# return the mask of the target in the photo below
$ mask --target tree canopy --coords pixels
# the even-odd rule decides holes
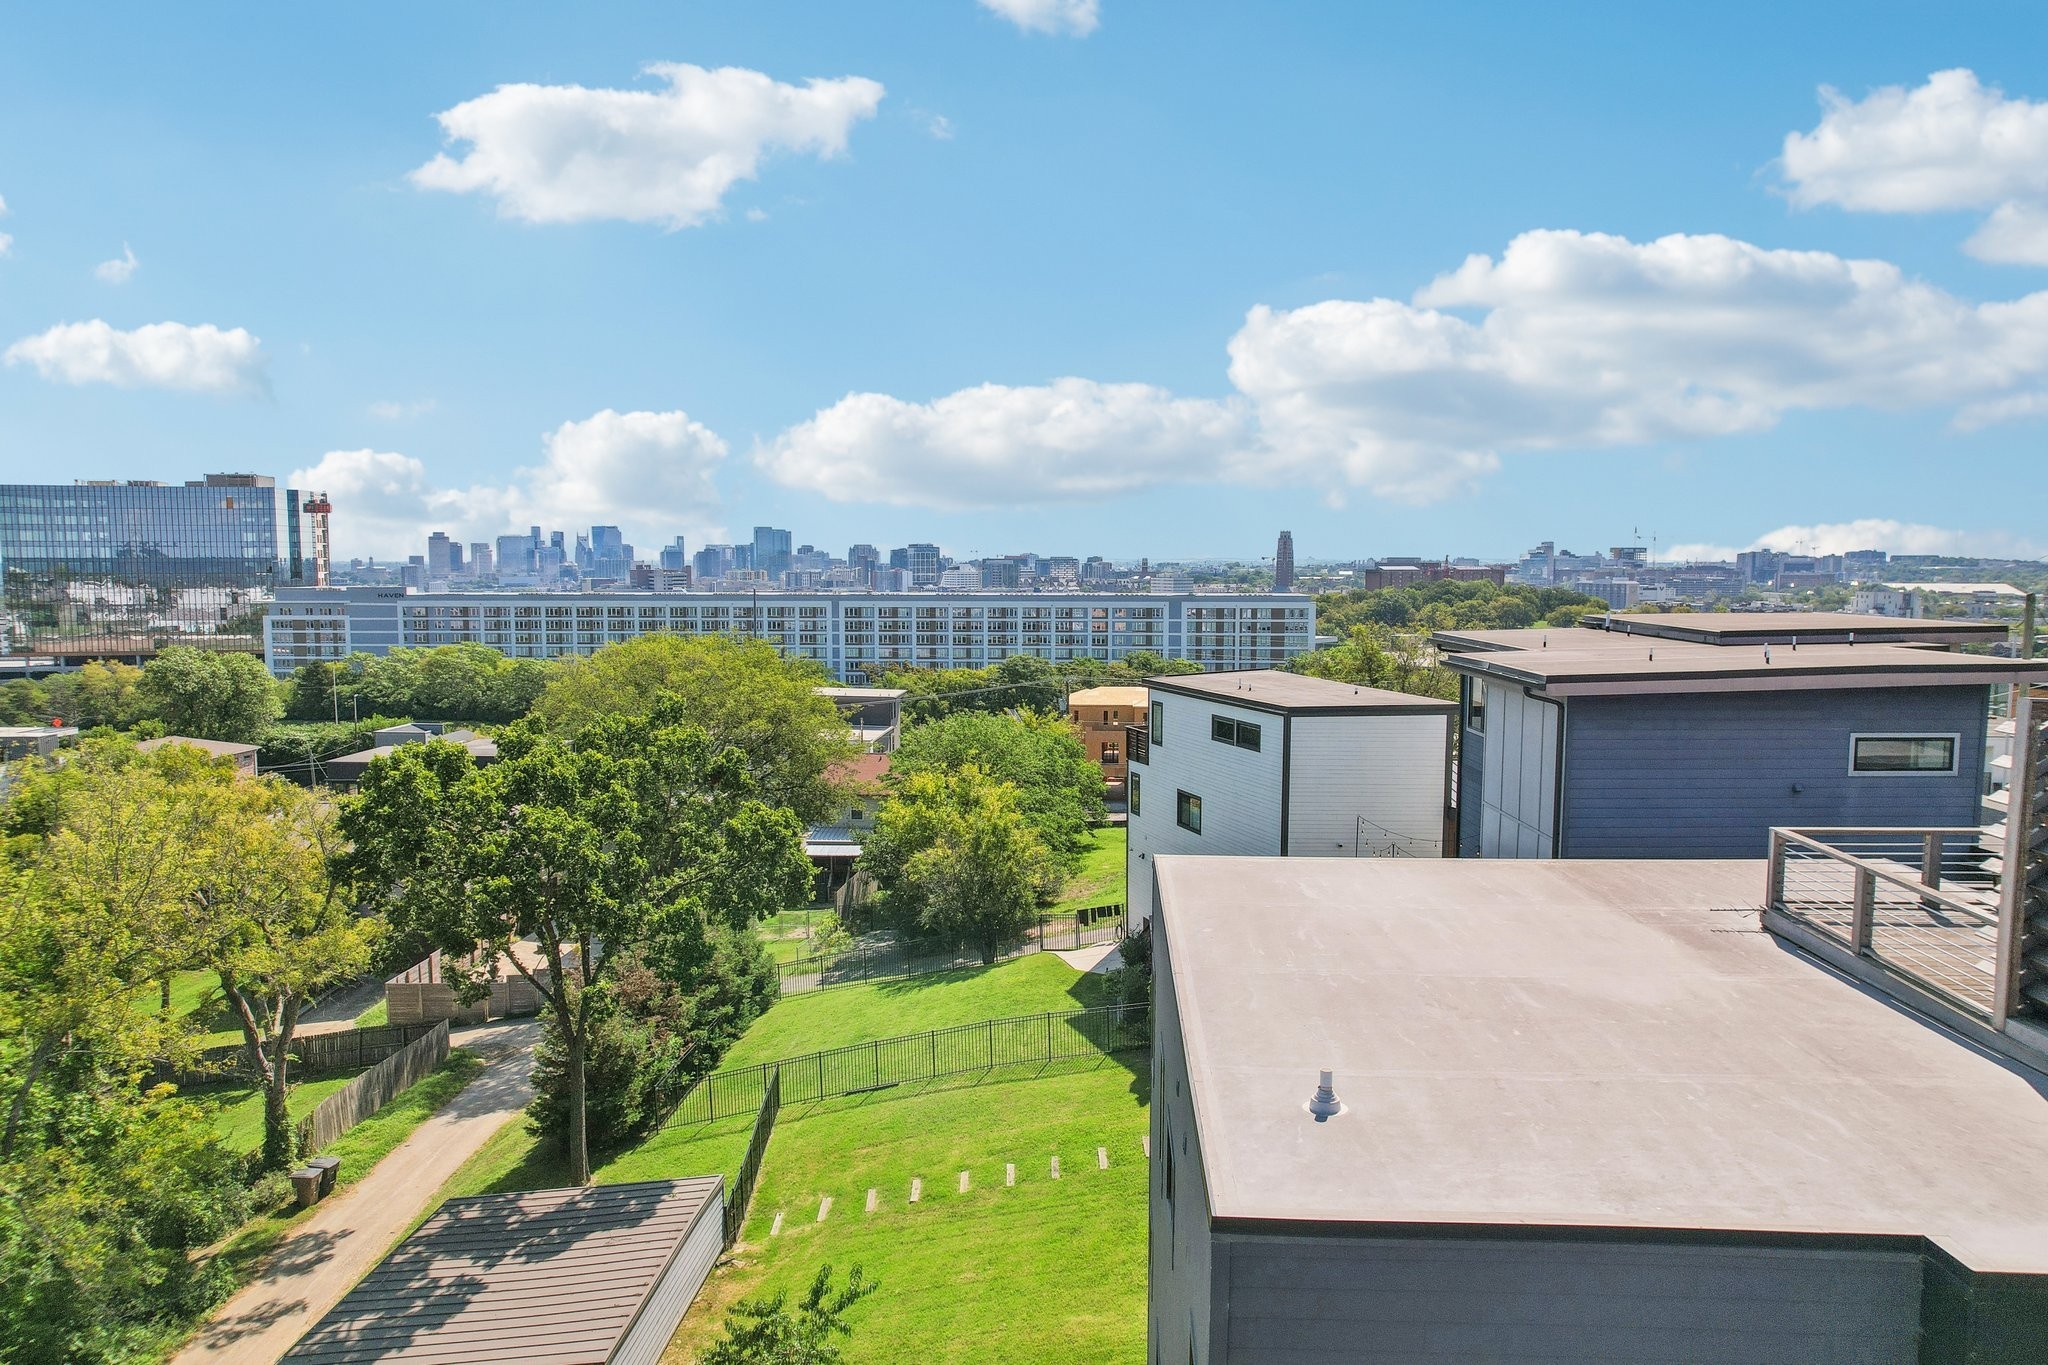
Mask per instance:
[[[1063,713],[1069,692],[1102,685],[1138,685],[1151,676],[1191,674],[1201,671],[1199,665],[1185,660],[1171,660],[1150,651],[1137,651],[1116,662],[1087,658],[1057,662],[1027,655],[1016,655],[984,668],[891,670],[878,676],[877,685],[904,689],[909,694],[902,705],[907,722],[928,721],[961,712],[1001,713],[1021,709]]]
[[[506,723],[526,715],[546,684],[552,666],[541,660],[511,658],[484,644],[466,643],[424,648],[395,648],[382,657],[359,652],[340,664],[317,663],[300,666],[289,681],[286,717],[298,721],[348,720],[356,715],[401,716],[416,720],[466,721],[485,724]]]
[[[905,780],[927,773],[953,773],[972,766],[994,780],[1013,785],[1020,813],[1047,849],[1062,861],[1077,858],[1086,846],[1090,826],[1103,812],[1103,780],[1100,766],[1089,759],[1079,737],[1063,715],[1026,711],[1007,715],[971,710],[909,727],[891,761],[891,780]]]
[[[882,805],[861,862],[883,888],[887,918],[904,928],[975,946],[986,964],[1029,927],[1040,903],[1055,894],[1063,879],[1056,861],[1025,815],[1019,789],[970,763],[956,769],[922,771],[908,776]]]
[[[481,995],[503,961],[539,989],[560,1042],[571,1178],[583,1184],[590,1176],[585,1067],[609,981],[620,963],[639,957],[667,980],[689,987],[705,976],[717,925],[743,926],[801,895],[811,878],[796,816],[763,800],[745,754],[685,720],[687,703],[670,697],[641,717],[601,716],[567,740],[531,722],[515,724],[500,737],[498,763],[479,769],[460,746],[437,742],[406,746],[370,768],[341,819],[353,846],[343,862],[358,893],[387,908],[396,927],[415,932],[444,953],[444,971],[465,996]],[[511,950],[530,940],[539,963]]]
[[[212,740],[259,744],[267,728],[282,716],[277,687],[259,658],[251,654],[175,646],[164,649],[143,668],[137,691],[149,713],[162,721],[168,732]]]
[[[608,645],[585,657],[560,660],[532,712],[554,734],[571,741],[608,719],[643,721],[665,705],[674,707],[677,718],[702,729],[713,744],[738,749],[764,801],[792,809],[805,821],[822,821],[838,803],[826,774],[832,763],[852,752],[849,730],[834,704],[814,690],[830,681],[823,668],[807,660],[784,659],[764,640],[654,634]]]

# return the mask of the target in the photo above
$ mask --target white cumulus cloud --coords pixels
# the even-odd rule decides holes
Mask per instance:
[[[113,285],[125,284],[140,266],[129,245],[124,243],[122,256],[98,263],[93,273],[102,282]]]
[[[1155,386],[1063,378],[1042,386],[981,385],[920,404],[877,393],[852,393],[757,451],[757,462],[781,483],[816,491],[837,501],[868,501],[962,509],[1115,496],[1163,482],[1206,479],[1220,475],[1245,440],[1247,413],[1241,403],[1177,397]]]
[[[259,339],[244,329],[165,322],[122,331],[97,318],[87,322],[61,324],[12,344],[3,355],[6,365],[32,365],[44,379],[74,384],[105,383],[128,388],[143,387],[216,392],[264,390],[264,358]]]
[[[853,394],[768,444],[756,457],[777,480],[836,498],[952,507],[1057,502],[1165,483],[1215,480],[1316,489],[1335,500],[1352,488],[1403,501],[1431,501],[1473,487],[1507,458],[1552,450],[1636,446],[1768,429],[1790,411],[1864,407],[1886,410],[1994,403],[2048,383],[2048,293],[1976,305],[1908,277],[1889,263],[1766,248],[1720,236],[1671,236],[1643,244],[1604,234],[1538,230],[1518,236],[1498,258],[1478,254],[1419,290],[1413,299],[1329,300],[1289,310],[1255,306],[1228,345],[1230,398],[1186,398],[1142,384],[1107,385],[1076,378],[1033,389],[986,385],[919,403],[879,394]]]
[[[1862,550],[1881,550],[1894,555],[1966,555],[1987,554],[2000,557],[2028,558],[2041,554],[2047,542],[1998,531],[1953,529],[1886,518],[1864,518],[1844,522],[1784,526],[1755,537],[1743,548],[1830,556]],[[1739,550],[1733,546],[1704,544],[1673,545],[1664,556],[1667,560],[1731,560]]]
[[[1085,37],[1099,26],[1099,0],[978,0],[982,7],[1008,20],[1024,31]]]
[[[1792,202],[1803,207],[1832,205],[1853,211],[1895,213],[1993,209],[1991,216],[1964,246],[1976,257],[1999,262],[2048,265],[2048,103],[2009,97],[1995,87],[1985,87],[1970,69],[1936,71],[1919,87],[1887,86],[1854,101],[1831,88],[1822,88],[1823,119],[1811,132],[1787,134],[1779,161]]]
[[[885,92],[881,83],[855,76],[788,84],[745,68],[707,69],[678,62],[645,67],[665,88],[641,90],[510,84],[436,115],[449,141],[469,144],[459,155],[440,154],[411,173],[412,183],[424,189],[490,193],[505,216],[549,224],[621,218],[678,229],[699,224],[719,210],[725,193],[738,181],[756,179],[762,156],[773,151],[808,152],[825,158],[843,153],[853,124],[873,115]]]
[[[525,530],[532,524],[575,532],[596,524],[620,524],[629,540],[646,548],[680,533],[697,540],[722,533],[714,472],[728,451],[721,438],[682,412],[618,412],[606,409],[582,421],[568,421],[543,437],[540,463],[517,469],[508,481],[456,487],[434,482],[422,461],[407,454],[367,449],[329,451],[313,465],[291,473],[291,486],[329,492],[334,504],[334,533],[337,555],[395,558],[423,552],[427,535],[440,529],[467,543]]]

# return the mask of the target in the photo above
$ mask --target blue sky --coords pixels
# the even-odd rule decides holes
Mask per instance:
[[[0,478],[189,477],[227,467],[293,474],[334,494],[339,554],[415,552],[430,528],[476,538],[521,526],[618,522],[640,547],[776,523],[823,547],[936,539],[951,551],[1264,556],[1285,525],[1305,556],[1512,554],[1545,537],[1582,550],[1615,543],[2048,552],[2048,15],[2035,6],[1569,6],[1208,5],[1066,0],[731,3],[634,6],[8,7],[0,53]]]

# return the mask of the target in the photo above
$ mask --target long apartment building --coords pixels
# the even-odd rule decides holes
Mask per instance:
[[[1312,648],[1314,601],[1298,594],[846,593],[406,593],[398,588],[280,590],[264,621],[265,659],[279,677],[307,663],[340,661],[353,653],[385,654],[392,648],[478,643],[524,659],[589,653],[609,643],[654,633],[734,635],[767,639],[787,656],[813,659],[850,683],[888,669],[984,667],[1018,655],[1058,662],[1082,658],[1116,660],[1142,651],[1193,662],[1209,670],[1273,668]]]

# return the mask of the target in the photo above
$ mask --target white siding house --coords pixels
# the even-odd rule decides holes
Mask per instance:
[[[1446,857],[1445,824],[1453,703],[1274,671],[1252,671],[1152,679],[1149,723],[1131,744],[1127,860],[1127,923],[1134,928],[1149,915],[1153,896],[1152,860],[1159,856]]]

